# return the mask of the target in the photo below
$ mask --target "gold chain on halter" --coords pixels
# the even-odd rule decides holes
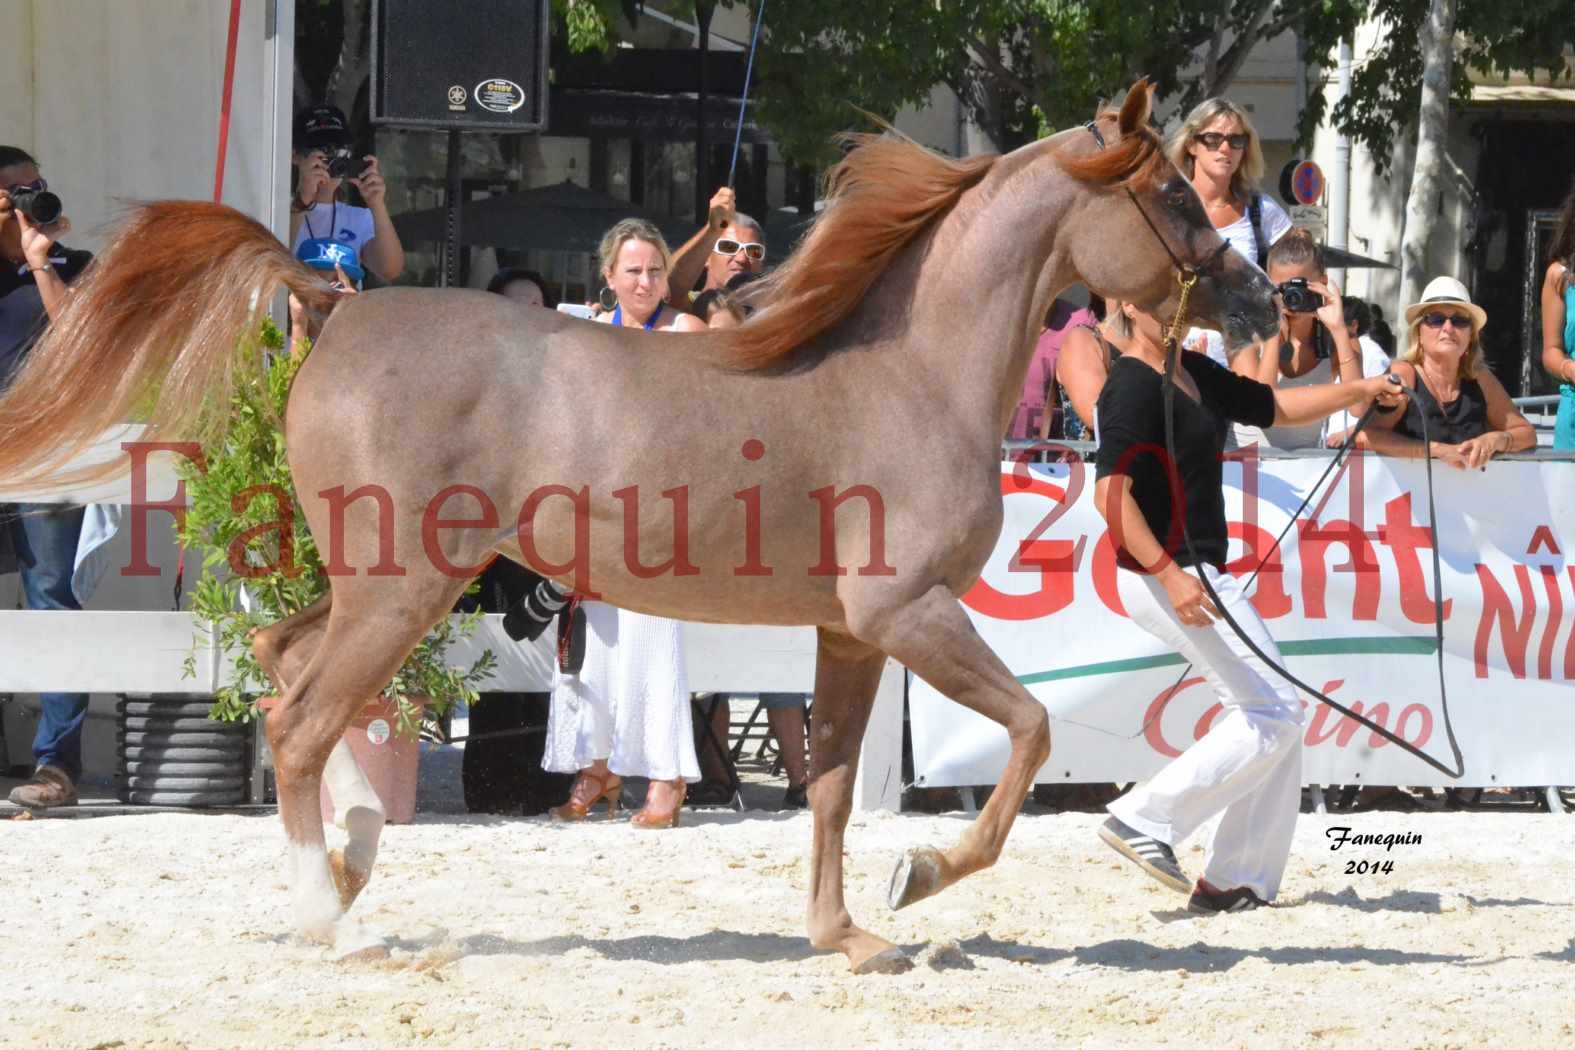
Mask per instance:
[[[1190,269],[1184,268],[1178,272],[1178,282],[1180,286],[1179,306],[1165,339],[1167,352],[1173,351],[1177,345],[1186,322],[1191,292],[1198,279],[1197,273]]]

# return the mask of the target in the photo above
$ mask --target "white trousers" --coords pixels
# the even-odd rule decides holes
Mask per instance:
[[[584,602],[587,632],[584,663],[578,676],[555,675],[542,768],[552,771],[574,772],[604,758],[615,775],[696,782],[701,778],[695,752],[690,701],[680,622],[633,612],[600,602]]]
[[[1219,817],[1208,842],[1203,879],[1219,890],[1246,886],[1265,900],[1273,900],[1281,882],[1300,805],[1303,707],[1295,689],[1251,652],[1223,619],[1206,628],[1186,625],[1178,619],[1162,585],[1153,577],[1120,569],[1117,574],[1120,597],[1133,621],[1184,656],[1205,678],[1224,707],[1206,734],[1156,775],[1107,807],[1113,816],[1145,834],[1175,846],[1212,818]],[[1227,609],[1261,650],[1283,665],[1279,652],[1237,578],[1208,566],[1203,569]]]

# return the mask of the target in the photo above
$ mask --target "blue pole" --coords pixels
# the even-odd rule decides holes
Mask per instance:
[[[759,4],[746,66],[746,76],[741,97],[739,114],[727,185],[731,188],[734,186],[737,164],[752,74],[752,70],[765,8],[767,0],[759,0]]]

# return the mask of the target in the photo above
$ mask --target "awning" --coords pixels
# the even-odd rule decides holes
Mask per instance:
[[[1543,85],[1523,83],[1488,85],[1475,83],[1472,87],[1472,96],[1469,104],[1473,106],[1504,105],[1569,107],[1575,112],[1575,85]]]

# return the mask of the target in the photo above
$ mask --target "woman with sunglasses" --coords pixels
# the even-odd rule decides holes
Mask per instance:
[[[1190,179],[1213,226],[1238,252],[1262,268],[1267,266],[1269,248],[1293,227],[1285,211],[1268,196],[1255,189],[1264,172],[1264,163],[1257,133],[1244,109],[1227,99],[1218,97],[1206,100],[1193,109],[1167,143],[1167,156]]]
[[[1265,168],[1258,136],[1246,110],[1227,99],[1215,96],[1197,105],[1166,143],[1166,155],[1191,182],[1213,227],[1240,254],[1267,271],[1269,249],[1293,227],[1287,214],[1274,200],[1256,189]],[[1222,337],[1216,332],[1193,328],[1183,337],[1186,346],[1223,364],[1229,364]]]
[[[1408,348],[1392,368],[1409,392],[1404,412],[1376,416],[1358,437],[1358,445],[1388,455],[1420,458],[1424,455],[1422,416],[1425,412],[1432,457],[1461,469],[1480,467],[1497,454],[1534,448],[1537,440],[1533,428],[1513,404],[1502,384],[1485,368],[1480,334],[1487,321],[1485,311],[1473,302],[1461,281],[1442,275],[1428,283],[1420,301],[1407,307],[1404,316],[1410,328]]]

